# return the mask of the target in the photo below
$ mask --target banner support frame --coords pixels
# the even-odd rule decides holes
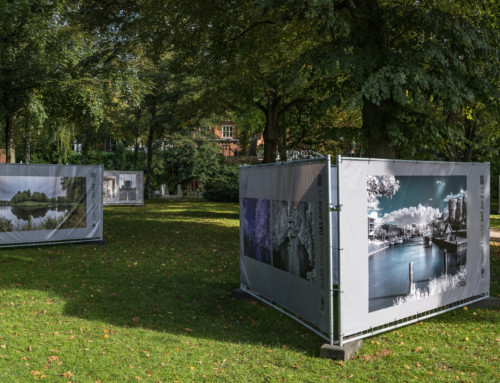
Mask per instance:
[[[327,259],[328,277],[328,292],[329,320],[328,324],[329,326],[329,339],[330,345],[334,344],[335,333],[334,328],[334,299],[333,276],[333,251],[332,226],[332,212],[330,206],[332,206],[331,179],[331,156],[327,155],[326,159],[327,177],[327,186],[328,190],[327,195],[327,206],[329,207],[327,232],[328,232],[328,255]]]
[[[344,343],[343,341],[342,328],[342,323],[341,300],[342,290],[341,283],[342,279],[341,248],[340,224],[341,218],[341,209],[339,208],[337,212],[337,243],[338,249],[337,253],[338,261],[337,259],[338,269],[338,291],[337,298],[338,326],[338,330],[339,346],[342,347]],[[340,182],[341,176],[341,165],[342,159],[341,155],[337,155],[337,203],[339,207],[342,206],[341,199],[341,186]]]

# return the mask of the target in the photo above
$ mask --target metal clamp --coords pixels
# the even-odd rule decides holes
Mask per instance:
[[[328,211],[333,212],[340,212],[341,210],[342,204],[337,205],[335,207],[331,206],[330,205],[330,210]]]

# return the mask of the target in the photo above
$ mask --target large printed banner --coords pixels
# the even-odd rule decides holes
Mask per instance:
[[[257,293],[299,315],[324,331],[328,331],[330,308],[328,297],[328,271],[331,267],[330,263],[328,237],[329,226],[328,221],[328,197],[329,189],[327,160],[302,162],[257,166],[240,167],[240,260],[241,284]]]
[[[438,163],[377,160],[366,160],[343,158],[338,166],[340,175],[340,202],[342,209],[340,220],[340,236],[342,243],[340,266],[343,290],[341,308],[343,336],[348,336],[467,299],[489,291],[489,164]]]
[[[0,246],[10,246],[49,242],[88,240],[102,240],[102,166],[41,165],[4,164],[0,168]]]
[[[103,201],[105,205],[144,205],[143,173],[142,171],[104,171],[103,190]]]

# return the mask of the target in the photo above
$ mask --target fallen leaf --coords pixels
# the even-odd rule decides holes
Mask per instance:
[[[184,331],[190,333],[194,332],[193,331],[193,330],[189,328],[185,328]]]

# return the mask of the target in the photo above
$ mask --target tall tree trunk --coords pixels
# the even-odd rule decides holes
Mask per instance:
[[[384,102],[380,105],[377,105],[367,100],[364,100],[362,111],[362,125],[363,133],[367,143],[365,152],[365,156],[371,158],[378,158],[393,159],[397,158],[397,151],[395,147],[390,145],[388,133],[388,127],[392,120],[395,107],[391,101]]]
[[[30,128],[27,128],[25,134],[24,144],[25,144],[24,158],[24,162],[27,164],[31,163],[30,162],[31,156],[31,132]]]
[[[142,109],[139,109],[136,115],[136,126],[134,152],[134,164],[133,168],[135,172],[137,170],[138,162],[139,143],[140,131],[141,110]]]
[[[286,128],[280,126],[280,138],[278,146],[278,150],[280,158],[280,161],[287,161],[287,139]]]
[[[453,130],[457,129],[457,115],[454,111],[450,110],[448,113],[446,120],[446,123],[451,130]],[[447,160],[452,162],[457,161],[457,150],[456,146],[453,141],[450,144],[450,152]]]
[[[352,10],[353,14],[357,21],[352,33],[355,48],[359,57],[366,57],[366,61],[363,65],[362,74],[358,76],[357,85],[359,89],[363,88],[371,75],[378,72],[389,63],[390,57],[387,45],[387,26],[378,0],[354,0],[351,4],[355,5]],[[373,99],[364,98],[362,110],[362,131],[366,144],[365,156],[372,158],[384,158],[393,159],[397,157],[397,149],[390,144],[389,127],[398,125],[395,117],[399,108],[397,103],[391,98],[375,103]]]
[[[474,150],[474,146],[476,139],[477,131],[478,129],[480,116],[478,115],[475,120],[471,120],[465,119],[465,136],[467,140],[465,147],[465,151],[464,162],[471,162],[472,160]]]
[[[269,163],[276,162],[276,153],[278,146],[280,142],[279,115],[279,107],[281,102],[281,98],[277,97],[269,96],[265,110],[266,119],[266,123],[263,136],[264,140],[264,158],[263,163]]]
[[[81,156],[81,164],[84,165],[85,165],[87,161],[88,147],[88,135],[86,129],[84,128],[82,133],[82,137]]]
[[[152,113],[151,120],[149,128],[149,132],[147,146],[147,169],[145,185],[145,199],[149,199],[149,194],[151,182],[152,163],[153,153],[153,148],[154,136],[156,121],[155,122],[156,116],[156,104],[153,104],[152,109]]]
[[[16,163],[15,140],[15,123],[16,119],[14,114],[7,113],[6,118],[6,126],[5,131],[6,147],[7,163]]]

